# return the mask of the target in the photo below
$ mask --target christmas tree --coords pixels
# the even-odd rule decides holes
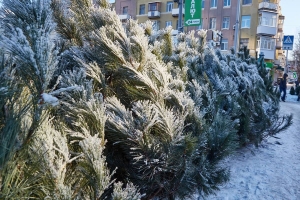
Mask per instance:
[[[240,145],[251,143],[259,144],[261,140],[269,135],[273,135],[289,126],[291,122],[291,115],[281,119],[278,114],[278,101],[275,97],[277,93],[269,89],[262,64],[255,63],[246,55],[239,57],[234,54],[225,55],[206,44],[206,31],[178,35],[177,41],[173,42],[170,28],[154,32],[150,21],[141,25],[132,20],[122,23],[107,1],[74,0],[66,1],[52,0],[3,0],[0,24],[4,31],[0,39],[1,48],[0,101],[0,148],[1,198],[74,199],[164,199],[187,198],[196,192],[202,196],[212,193],[223,183],[229,179],[229,169],[222,167],[219,162],[230,154]]]

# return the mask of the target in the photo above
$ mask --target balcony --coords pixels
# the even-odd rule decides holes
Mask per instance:
[[[263,2],[259,3],[259,10],[269,11],[273,12],[277,12],[279,7],[278,4],[271,3],[267,2]]]
[[[265,56],[263,57],[266,59],[270,59],[274,60],[275,56],[275,38],[267,37],[260,37],[259,41],[258,39],[257,42],[257,47],[256,51],[258,52],[258,56],[261,52],[263,52]]]
[[[179,8],[173,8],[172,11],[172,16],[174,17],[178,17],[179,15]],[[184,15],[185,10],[183,7],[182,12]]]
[[[148,14],[148,18],[152,19],[159,18],[160,18],[160,12],[158,11],[149,11]]]
[[[282,49],[282,40],[281,39],[277,39],[276,42],[276,49]]]
[[[278,24],[278,32],[283,32],[283,24]]]
[[[284,51],[282,50],[277,50],[278,54],[279,55],[283,55]]]
[[[274,50],[270,50],[258,48],[255,50],[258,52],[258,56],[262,51],[264,54],[264,59],[269,59],[273,60],[275,57],[275,51]]]
[[[257,34],[262,35],[266,35],[275,36],[277,33],[277,27],[268,26],[258,25],[257,30]]]
[[[152,3],[148,3],[148,18],[151,19],[160,18],[161,13],[160,10],[161,6],[161,2],[150,2]]]
[[[124,15],[118,15],[120,20],[125,20],[130,19],[130,15],[126,14],[122,14]]]

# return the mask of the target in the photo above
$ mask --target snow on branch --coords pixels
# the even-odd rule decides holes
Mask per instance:
[[[82,87],[78,86],[72,86],[65,88],[61,88],[52,92],[48,93],[51,95],[58,95],[62,92],[74,91],[74,90],[78,91],[82,91]]]
[[[57,106],[59,104],[59,100],[55,97],[50,94],[46,93],[42,93],[44,94],[41,94],[41,97],[39,101],[39,104],[48,104],[53,106]]]
[[[7,92],[8,91],[7,87],[1,87],[0,90],[1,93]]]

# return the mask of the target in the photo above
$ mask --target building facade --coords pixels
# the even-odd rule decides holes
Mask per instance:
[[[184,26],[184,33],[192,30],[207,29],[207,40],[212,42],[212,44],[223,51],[228,51],[232,46],[237,50],[242,46],[247,46],[250,51],[250,55],[257,58],[263,52],[268,67],[272,69],[273,77],[277,73],[281,74],[281,68],[278,66],[284,66],[285,60],[284,52],[282,49],[283,27],[284,17],[281,13],[280,0],[201,0],[202,17],[200,26]],[[115,0],[115,9],[121,20],[125,20],[130,18],[135,19],[140,23],[150,20],[152,21],[154,30],[159,30],[171,25],[174,30],[173,34],[178,34],[178,18],[179,10],[177,1],[163,0],[159,1],[143,0]],[[215,37],[220,34],[223,37]],[[183,10],[183,19],[184,17],[184,8]]]

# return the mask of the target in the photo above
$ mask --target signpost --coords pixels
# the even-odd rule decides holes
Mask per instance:
[[[187,26],[197,26],[201,25],[201,21],[202,7],[202,1],[198,0],[185,0],[185,12],[184,21],[185,21],[184,25]]]
[[[286,35],[288,36],[284,36],[283,39],[283,50],[292,50],[293,48],[293,46],[294,36],[290,35]]]
[[[292,50],[293,49],[293,45],[294,37],[293,35],[286,35],[288,36],[284,36],[283,39],[283,50],[287,50],[286,56],[286,60],[285,73],[289,72],[288,71],[287,67],[288,57],[288,50]]]

